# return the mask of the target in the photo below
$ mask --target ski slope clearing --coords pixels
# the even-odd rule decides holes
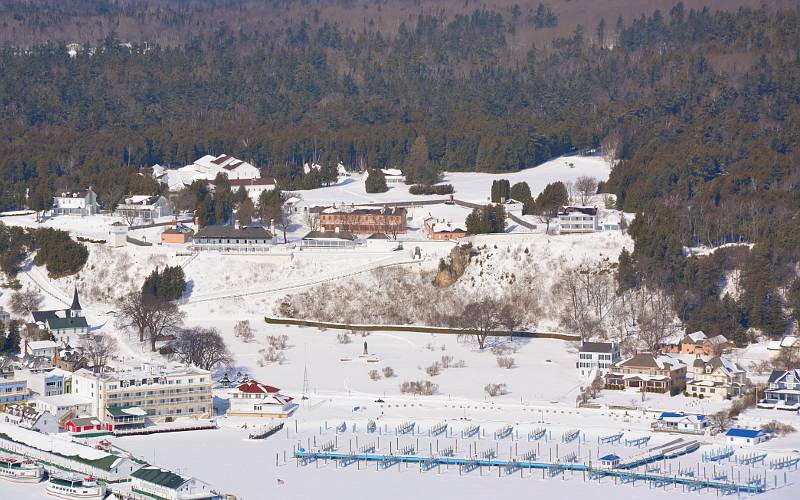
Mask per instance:
[[[474,202],[488,202],[492,181],[507,178],[512,185],[517,182],[527,182],[534,197],[549,184],[556,181],[573,182],[579,177],[587,176],[606,181],[612,169],[606,160],[598,156],[564,156],[549,161],[535,167],[516,172],[496,174],[465,172],[449,172],[444,175],[443,183],[453,184],[455,191],[454,195],[457,199]],[[311,190],[295,191],[310,205],[328,205],[334,203],[358,204],[441,199],[446,197],[434,195],[410,195],[408,191],[409,186],[404,184],[389,184],[389,191],[382,193],[367,193],[361,175],[354,175],[333,186]]]

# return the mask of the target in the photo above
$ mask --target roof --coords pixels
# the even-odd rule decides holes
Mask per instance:
[[[272,239],[272,234],[264,228],[260,226],[241,226],[238,230],[235,226],[225,225],[212,225],[201,228],[194,236],[195,239],[200,238],[228,238],[251,239]]]
[[[707,338],[707,337],[704,332],[700,331],[686,335],[686,340],[687,338],[690,343],[696,343]]]
[[[374,233],[367,238],[367,239],[374,240],[386,240],[391,239],[384,233]]]
[[[28,347],[32,350],[49,349],[57,347],[58,345],[57,343],[51,340],[45,340],[41,341],[32,341],[28,342]]]
[[[800,381],[800,369],[793,369],[791,370],[773,370],[768,380],[768,383],[774,383],[779,381],[786,377],[793,375],[794,379]]]
[[[211,160],[211,164],[212,163],[219,165],[223,164],[227,159],[231,158],[231,157],[225,154],[221,154],[213,160]]]
[[[230,187],[247,186],[274,186],[276,183],[276,179],[269,177],[264,178],[254,179],[233,179],[229,180]]]
[[[571,213],[581,213],[586,215],[595,216],[598,210],[597,207],[592,207],[570,206],[565,206],[559,211],[559,215],[565,215]]]
[[[615,454],[609,454],[599,458],[602,461],[616,461],[621,460],[619,456]]]
[[[706,359],[701,357],[697,358],[693,363],[693,367],[698,368],[703,368],[707,365],[711,365],[713,369],[721,368],[724,373],[730,377],[745,371],[735,363],[726,358],[717,356],[710,359]]]
[[[93,426],[100,425],[102,422],[98,418],[94,417],[79,417],[68,420],[76,427],[80,427]]]
[[[655,355],[651,353],[639,353],[617,363],[613,366],[628,367],[635,367],[654,368],[662,370],[672,370],[685,367],[685,365],[680,359],[665,355]]]
[[[660,421],[674,421],[686,419],[690,421],[695,421],[702,422],[707,418],[703,415],[699,415],[689,414],[682,412],[662,412],[658,419]]]
[[[335,232],[337,231],[311,231],[303,237],[304,240],[313,239],[329,239],[348,240],[352,241],[355,240],[355,236],[349,232],[343,231]]]
[[[407,214],[407,209],[403,207],[394,207],[372,208],[356,207],[351,205],[350,209],[345,208],[329,207],[322,210],[320,215],[399,215],[403,215]]]
[[[254,380],[250,380],[246,382],[238,385],[236,389],[241,392],[255,394],[265,394],[278,393],[279,389],[275,387],[267,385],[262,384]]]
[[[163,470],[157,467],[149,466],[138,469],[130,475],[142,481],[158,485],[166,488],[175,490],[190,480],[190,479],[166,470]]]
[[[755,438],[766,434],[765,430],[760,430],[736,428],[731,428],[726,432],[726,436],[733,437],[751,438]]]
[[[86,196],[89,191],[88,189],[70,189],[72,190],[64,191],[55,197],[69,198],[78,197],[82,198],[86,197]]]
[[[74,290],[73,298],[71,306],[70,305],[70,310],[80,310],[82,309],[79,301],[78,291],[77,293],[77,287],[75,287]]]
[[[147,412],[136,406],[122,408],[118,407],[107,407],[106,412],[113,417],[134,416],[145,416]]]
[[[48,318],[46,321],[47,325],[50,330],[58,330],[70,328],[88,328],[88,324],[85,317],[79,316],[81,317],[72,317],[62,318],[58,317]]]
[[[614,347],[613,343],[601,342],[583,342],[580,348],[579,352],[591,352],[608,353],[612,353]]]

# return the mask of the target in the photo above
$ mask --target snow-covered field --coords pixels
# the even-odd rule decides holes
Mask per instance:
[[[573,182],[580,176],[589,176],[601,180],[607,180],[611,170],[609,165],[601,156],[564,156],[549,161],[535,167],[516,172],[497,174],[462,172],[446,172],[442,183],[452,184],[455,191],[454,196],[460,200],[476,202],[486,202],[489,198],[492,180],[507,179],[512,185],[517,182],[527,182],[534,197],[549,184],[556,181]],[[444,196],[410,195],[408,191],[409,186],[402,184],[389,184],[389,192],[374,194],[366,193],[364,183],[357,173],[336,185],[325,188],[295,191],[309,204],[327,205],[334,203],[340,204],[379,203],[415,200],[419,201],[445,198]]]

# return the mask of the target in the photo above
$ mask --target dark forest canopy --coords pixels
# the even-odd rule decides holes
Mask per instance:
[[[142,165],[187,163],[206,153],[229,153],[254,163],[289,189],[298,186],[303,163],[314,159],[326,164],[341,161],[350,168],[409,167],[412,145],[424,136],[429,164],[437,170],[511,171],[536,165],[553,156],[580,149],[600,147],[620,160],[603,189],[617,194],[620,208],[641,213],[630,229],[637,249],[628,261],[639,281],[673,291],[677,313],[690,324],[707,328],[724,323],[710,318],[734,318],[738,329],[756,326],[777,334],[785,323],[785,291],[793,281],[800,255],[800,154],[800,12],[794,7],[776,13],[765,8],[713,11],[677,5],[634,19],[603,18],[536,45],[524,44],[528,11],[471,9],[454,15],[415,15],[387,31],[365,25],[356,31],[326,17],[288,22],[272,31],[244,31],[222,20],[175,43],[127,43],[113,33],[70,59],[62,42],[19,48],[6,45],[0,53],[0,204],[4,208],[22,205],[26,186],[42,192],[62,186],[114,186],[118,178],[131,179]],[[709,268],[710,259],[684,258],[683,246],[753,243],[753,250],[720,256],[717,267]],[[715,287],[723,272],[742,268],[742,296],[721,303]]]

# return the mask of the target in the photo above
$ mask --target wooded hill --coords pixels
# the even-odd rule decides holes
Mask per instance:
[[[764,8],[729,11],[692,10],[680,3],[645,17],[596,19],[535,46],[520,42],[519,33],[536,33],[536,7],[485,9],[471,4],[468,12],[413,16],[388,29],[367,23],[360,27],[306,10],[308,19],[293,18],[272,29],[257,30],[222,22],[199,21],[220,9],[244,9],[248,2],[207,1],[158,14],[176,26],[194,26],[162,45],[110,34],[70,59],[63,43],[2,48],[0,82],[0,206],[10,208],[24,204],[24,188],[31,187],[33,196],[64,186],[95,186],[102,202],[120,182],[133,182],[139,166],[187,163],[206,153],[229,153],[258,165],[286,188],[312,187],[302,175],[302,163],[314,158],[325,164],[341,161],[352,168],[407,166],[412,143],[425,136],[429,163],[442,170],[506,171],[529,167],[567,151],[600,147],[620,160],[605,188],[618,194],[620,208],[642,213],[631,229],[637,250],[626,258],[625,287],[654,286],[671,290],[680,318],[708,331],[760,327],[773,334],[782,332],[793,309],[791,288],[798,259],[800,89],[800,11],[794,8],[776,12]],[[89,10],[64,19],[128,19],[140,2],[12,2],[3,32],[39,16],[42,38],[55,23],[37,4]],[[754,251],[724,251],[710,258],[684,258],[683,246],[755,243]],[[737,268],[742,276],[726,302],[719,299],[719,283]],[[563,30],[562,12],[553,5],[552,12]],[[294,12],[295,2],[275,2]],[[171,2],[152,2],[147,9]]]

